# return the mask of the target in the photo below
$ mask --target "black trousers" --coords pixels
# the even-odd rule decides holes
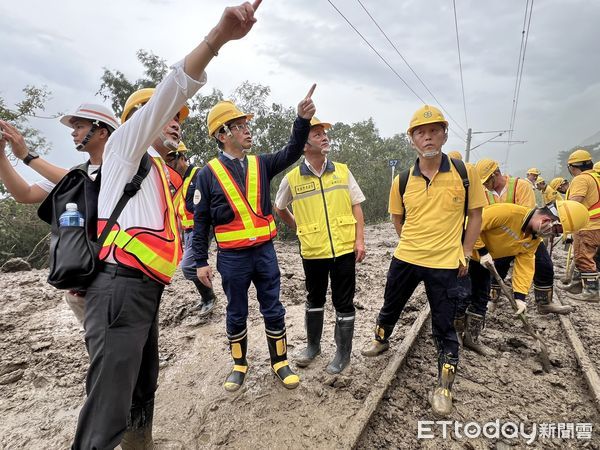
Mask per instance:
[[[538,247],[535,254],[535,269],[533,281],[535,287],[552,287],[554,282],[554,273],[553,264],[548,252],[547,248],[543,242],[541,242]],[[514,256],[499,258],[493,261],[501,278],[505,279],[510,267],[510,263],[514,260]]]
[[[478,315],[485,316],[487,311],[487,304],[490,299],[490,295],[491,275],[488,269],[484,267],[477,261],[469,261],[469,276],[458,280],[463,284],[468,284],[469,286],[465,288],[465,295],[459,295],[459,299],[456,316],[457,318],[463,316],[468,311]]]
[[[353,252],[335,258],[319,259],[302,259],[306,279],[307,299],[307,308],[319,308],[323,307],[326,301],[326,295],[329,279],[331,279],[332,302],[335,308],[338,313],[351,313],[355,312],[353,301],[355,290],[355,253]]]
[[[432,332],[439,352],[457,359],[459,346],[453,322],[454,321],[459,293],[457,282],[458,269],[438,269],[422,267],[399,260],[393,256],[388,273],[384,296],[384,304],[380,311],[378,319],[379,324],[393,327],[397,322],[404,307],[418,285],[422,281],[424,282],[427,296],[431,308],[432,320]]]
[[[146,425],[139,417],[132,417],[132,413],[145,411],[144,417],[151,417],[158,376],[158,314],[160,299],[165,286],[150,279],[124,276],[117,269],[116,273],[100,273],[88,289],[86,297],[85,326],[86,333],[85,338],[90,360],[86,383],[87,397],[80,413],[73,445],[73,449],[113,449],[119,444],[128,424],[142,427]]]

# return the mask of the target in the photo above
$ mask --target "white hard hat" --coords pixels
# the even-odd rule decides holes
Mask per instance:
[[[103,123],[110,127],[114,131],[119,127],[119,123],[114,114],[110,109],[102,105],[88,103],[84,103],[79,106],[72,114],[64,115],[60,120],[61,123],[69,127],[73,128],[72,121],[75,118],[81,118],[93,121],[98,121]]]

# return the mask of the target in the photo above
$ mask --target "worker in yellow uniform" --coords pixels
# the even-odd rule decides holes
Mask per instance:
[[[535,189],[537,180],[541,173],[537,168],[533,167],[526,172],[526,178],[529,182],[532,188]]]
[[[562,232],[571,233],[584,227],[588,221],[587,212],[582,205],[571,201],[558,202],[556,209],[544,207],[533,209],[509,203],[497,203],[484,208],[480,238],[475,245],[474,259],[480,262],[471,261],[469,270],[472,286],[471,294],[464,303],[459,303],[455,327],[465,346],[484,356],[489,356],[493,353],[489,348],[479,342],[479,336],[484,326],[490,287],[490,275],[485,265],[492,264],[496,260],[507,258],[514,262],[512,277],[512,285],[515,299],[521,313],[527,309],[525,301],[535,274],[541,269],[535,267],[535,253],[543,238],[556,236]],[[542,304],[538,303],[538,309],[552,309],[549,303]],[[558,227],[560,221],[562,228]]]
[[[365,258],[364,231],[364,220],[361,204],[365,198],[353,175],[345,164],[334,162],[327,158],[330,146],[326,130],[332,126],[313,117],[308,138],[304,148],[305,159],[282,179],[275,201],[275,211],[290,228],[295,230],[299,239],[307,293],[305,316],[305,327],[307,335],[307,347],[295,358],[296,366],[307,367],[321,351],[320,345],[324,319],[324,308],[329,279],[331,279],[332,302],[336,311],[335,333],[336,355],[326,368],[328,373],[335,374],[342,372],[350,363],[355,316],[353,301],[355,292],[356,264]],[[287,208],[292,203],[293,215]]]
[[[208,315],[214,308],[217,298],[212,287],[206,286],[197,278],[195,262],[192,249],[194,218],[194,212],[193,197],[195,190],[195,180],[197,172],[199,168],[193,164],[189,163],[187,156],[188,149],[182,140],[177,150],[169,152],[165,157],[165,161],[167,165],[179,173],[182,179],[181,185],[174,195],[174,204],[183,234],[184,240],[184,251],[180,265],[183,274],[186,279],[193,282],[200,296],[200,301],[193,309],[198,311],[198,315],[201,317]]]
[[[462,155],[460,152],[456,151],[451,151],[447,153],[447,156],[453,159],[456,159],[462,161],[463,159]]]
[[[550,205],[556,201],[557,195],[557,191],[550,186],[546,182],[542,177],[538,177],[536,184],[536,188],[541,192],[544,206]]]
[[[417,110],[412,117],[407,133],[418,156],[414,166],[396,176],[391,188],[389,209],[397,234],[400,239],[389,268],[384,296],[384,303],[378,316],[374,340],[361,352],[366,356],[376,356],[389,348],[389,339],[403,309],[419,283],[424,282],[427,296],[432,312],[432,331],[438,352],[438,382],[430,396],[433,412],[439,416],[448,416],[452,410],[452,387],[458,362],[459,346],[453,322],[456,308],[458,292],[457,277],[467,276],[467,265],[481,227],[481,210],[486,203],[485,196],[474,167],[468,167],[461,161],[450,158],[441,151],[448,137],[448,124],[440,110],[432,106],[426,105]],[[465,228],[466,214],[469,219]]]
[[[506,203],[512,203],[526,207],[530,210],[536,207],[535,198],[528,182],[521,179],[502,175],[497,162],[490,159],[483,159],[477,162],[476,167],[482,183],[487,190],[487,197],[490,204],[501,202]],[[562,314],[568,314],[572,309],[566,306],[562,306],[552,302],[554,277],[554,271],[551,259],[543,241],[537,248],[535,256],[534,292],[539,314],[553,313]],[[510,267],[511,258],[501,258],[494,261],[499,273],[503,278],[507,274]],[[496,302],[500,294],[500,286],[492,279],[490,297],[491,302]]]
[[[247,352],[248,340],[247,324],[248,312],[248,289],[253,282],[264,322],[272,370],[285,388],[295,389],[300,380],[290,367],[287,357],[287,339],[285,323],[285,309],[280,299],[280,272],[273,242],[277,233],[270,195],[270,183],[275,176],[289,167],[301,157],[310,131],[310,122],[315,112],[315,106],[311,98],[315,84],[306,97],[300,101],[289,141],[284,148],[276,152],[250,155],[253,140],[249,124],[254,115],[244,113],[231,101],[220,101],[208,112],[207,121],[209,135],[215,140],[221,152],[198,173],[196,184],[193,246],[198,277],[205,285],[212,286],[212,270],[208,263],[208,242],[211,225],[218,246],[217,263],[227,301],[226,329],[234,366],[225,381],[224,388],[228,391],[238,390],[244,383],[248,370]]]
[[[549,185],[552,189],[556,191],[556,200],[565,200],[564,196],[568,189],[569,185],[569,181],[561,177],[557,177],[552,179]]]
[[[582,287],[582,292],[578,294],[570,293],[570,297],[579,300],[590,302],[599,302],[598,268],[594,258],[600,246],[600,174],[593,170],[594,164],[590,153],[584,149],[579,149],[570,154],[568,161],[568,170],[573,177],[567,194],[567,198],[581,203],[588,209],[590,221],[588,226],[573,235],[574,260],[577,273],[574,273],[573,282],[565,288],[570,291],[576,290],[578,282]]]

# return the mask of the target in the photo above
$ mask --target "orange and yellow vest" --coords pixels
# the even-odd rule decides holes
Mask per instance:
[[[190,185],[199,168],[197,167],[193,167],[188,176],[184,178],[181,187],[177,191],[173,198],[173,202],[177,213],[177,216],[180,221],[183,230],[189,230],[193,228],[194,222],[194,213],[187,210],[186,205],[186,196]]]
[[[151,278],[163,284],[169,284],[182,256],[182,249],[176,221],[175,210],[171,196],[169,182],[163,168],[163,162],[161,158],[153,157],[152,161],[160,176],[162,183],[164,214],[163,230],[156,230],[140,227],[132,227],[122,231],[118,223],[116,223],[106,239],[100,252],[99,259],[104,261],[111,253],[118,264],[139,270]],[[106,224],[107,219],[98,220],[98,236],[100,236]]]
[[[248,167],[246,175],[246,196],[243,195],[231,174],[224,164],[216,158],[209,162],[208,166],[218,181],[234,214],[234,218],[230,223],[214,226],[215,238],[220,249],[240,249],[255,246],[269,241],[275,237],[277,233],[275,222],[272,214],[264,216],[261,209],[260,167],[257,155],[247,155]]]

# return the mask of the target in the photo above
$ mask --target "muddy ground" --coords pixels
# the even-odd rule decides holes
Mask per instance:
[[[271,372],[262,319],[253,299],[249,321],[249,372],[244,388],[235,394],[226,393],[221,386],[231,366],[224,327],[225,303],[217,274],[215,281],[220,302],[211,317],[201,321],[188,310],[197,300],[191,285],[178,274],[164,293],[160,319],[161,368],[155,418],[155,440],[159,449],[234,448],[341,448],[353,426],[352,420],[425,301],[421,288],[410,302],[392,339],[392,350],[375,359],[364,359],[359,349],[370,340],[375,318],[381,304],[387,268],[397,241],[391,224],[367,227],[367,260],[357,268],[357,317],[352,366],[341,376],[328,376],[324,370],[334,353],[333,336],[334,311],[328,303],[322,347],[323,353],[310,368],[297,370],[302,379],[299,389],[289,391],[282,387]],[[84,382],[87,359],[82,332],[58,291],[45,284],[45,271],[34,271],[0,275],[0,449],[68,448],[84,396]],[[551,374],[543,373],[535,356],[535,344],[520,330],[520,325],[503,310],[491,316],[483,340],[498,352],[498,358],[486,359],[464,351],[455,388],[456,410],[452,420],[484,422],[497,419],[525,422],[528,426],[536,422],[575,422],[599,424],[600,420],[557,318],[538,316],[532,307],[529,315],[554,349],[552,356],[555,367]],[[359,444],[360,448],[482,448],[524,444],[515,440],[479,439],[417,440],[417,420],[434,420],[427,402],[427,393],[435,381],[434,352],[429,330],[425,329]],[[305,344],[303,321],[305,292],[303,273],[296,243],[277,243],[282,277],[282,300],[286,308],[290,360]],[[600,356],[600,305],[578,305],[572,319],[595,360]],[[600,448],[595,428],[591,440],[538,440],[534,445],[540,447]]]

